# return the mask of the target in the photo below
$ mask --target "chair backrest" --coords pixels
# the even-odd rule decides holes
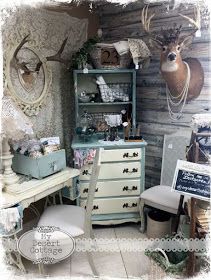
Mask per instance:
[[[164,185],[171,186],[172,184],[173,179],[177,161],[178,159],[185,160],[186,160],[186,148],[190,143],[190,138],[191,136],[189,132],[181,134],[177,133],[169,135],[164,135],[163,153],[161,174],[160,185]]]
[[[91,220],[93,204],[95,193],[95,191],[99,175],[101,163],[101,156],[103,149],[104,148],[98,148],[100,149],[96,149],[96,152],[95,157],[93,161],[92,171],[91,176],[89,182],[88,194],[87,198],[86,207],[86,229],[89,230],[91,226]]]

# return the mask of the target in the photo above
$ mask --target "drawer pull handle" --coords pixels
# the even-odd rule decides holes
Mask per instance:
[[[88,193],[88,188],[85,188],[83,191],[83,193]],[[95,192],[98,192],[98,188],[97,189],[96,187]]]
[[[137,173],[138,172],[138,168],[133,168],[132,171],[129,171],[128,167],[127,169],[126,167],[123,171],[123,173],[131,173],[129,174],[133,173]]]
[[[91,173],[89,173],[89,170],[84,170],[82,173],[82,175],[91,175]]]
[[[131,155],[128,154],[130,153],[125,153],[123,154],[123,158],[133,158],[138,157],[138,153],[135,152]]]
[[[132,203],[132,205],[127,204],[129,203],[124,203],[123,206],[123,208],[132,208],[137,207],[137,203]]]
[[[96,210],[100,208],[99,207],[98,205],[94,205],[92,209],[92,210]],[[88,207],[85,206],[84,208],[86,209]]]
[[[127,187],[129,186],[124,186],[123,189],[123,191],[134,191],[138,189],[138,187],[137,186],[133,186],[132,188]]]

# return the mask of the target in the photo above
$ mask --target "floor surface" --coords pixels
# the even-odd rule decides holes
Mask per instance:
[[[148,257],[144,255],[144,252],[127,252],[123,251],[117,252],[110,252],[94,252],[93,256],[95,264],[101,278],[107,277],[112,278],[137,278],[147,280],[158,279],[162,279],[164,275],[161,269],[154,264]],[[74,252],[71,257],[57,264],[45,266],[45,273],[50,277],[66,278],[67,277],[88,278],[92,277],[92,272],[85,253],[81,252]],[[145,234],[140,233],[139,229],[140,225],[131,223],[131,224],[118,225],[114,226],[98,226],[94,228],[94,234],[96,238],[106,238],[110,239],[115,238],[146,238]],[[24,264],[29,274],[39,275],[37,266],[26,260],[24,260]]]

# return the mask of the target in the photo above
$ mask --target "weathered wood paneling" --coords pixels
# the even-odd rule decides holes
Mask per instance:
[[[137,71],[137,119],[141,126],[142,134],[148,143],[146,151],[146,186],[147,188],[159,183],[160,177],[163,140],[163,135],[179,131],[184,132],[190,129],[190,121],[193,114],[206,112],[210,110],[211,106],[211,78],[209,47],[210,49],[210,30],[206,29],[202,20],[202,33],[201,37],[195,37],[191,47],[183,52],[182,57],[194,57],[199,59],[205,72],[205,84],[199,97],[185,106],[183,117],[178,121],[172,121],[169,116],[166,100],[166,96],[165,83],[161,76],[159,69],[159,50],[151,49],[152,53],[152,57],[151,62],[148,68]],[[103,31],[104,41],[111,42],[126,38],[141,38],[148,44],[148,40],[141,24],[141,10],[143,7],[143,1],[138,1],[127,5],[124,9],[123,6],[108,4],[100,7],[101,21],[100,25]],[[190,32],[190,27],[188,22],[178,15],[179,12],[193,17],[193,8],[186,9],[182,6],[177,10],[166,12],[165,6],[159,5],[153,5],[149,7],[149,13],[155,13],[155,17],[152,19],[151,26],[152,32],[159,32],[161,27],[172,26],[173,23],[182,24],[184,29],[184,34]]]

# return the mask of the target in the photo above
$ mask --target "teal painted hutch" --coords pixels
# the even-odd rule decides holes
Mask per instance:
[[[102,132],[97,133],[90,137],[89,141],[84,141],[80,136],[75,135],[72,144],[72,150],[79,150],[94,149],[98,147],[103,147],[102,161],[100,173],[96,189],[93,210],[93,224],[117,224],[125,222],[136,222],[140,221],[139,204],[139,199],[140,193],[144,191],[145,177],[145,148],[147,144],[144,140],[140,142],[125,142],[120,130],[120,141],[104,141]],[[119,113],[123,109],[130,110],[132,126],[136,127],[136,73],[134,69],[108,70],[97,69],[89,70],[87,74],[80,70],[74,70],[74,77],[75,99],[76,124],[80,116],[85,110],[95,118],[106,114],[115,113]],[[106,102],[102,102],[102,100],[97,100],[93,102],[80,102],[78,96],[82,91],[91,92],[99,92],[95,82],[96,75],[102,75],[106,83],[130,83],[130,98],[128,101]],[[85,206],[92,164],[86,164],[81,169],[79,180],[79,184],[75,184],[74,189],[74,193],[79,193],[77,200],[77,205]]]

